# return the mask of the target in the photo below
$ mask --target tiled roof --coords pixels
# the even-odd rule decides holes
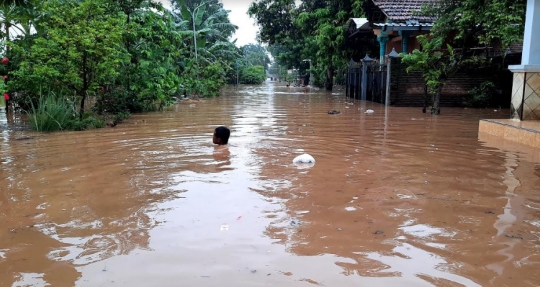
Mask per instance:
[[[432,17],[423,16],[416,14],[421,10],[423,5],[430,4],[438,1],[436,0],[373,0],[373,2],[388,18],[390,20],[394,22],[405,22],[408,20],[417,20],[423,22],[432,22],[436,20],[436,19]]]

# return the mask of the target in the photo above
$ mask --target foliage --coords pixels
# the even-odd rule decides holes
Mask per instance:
[[[225,10],[220,2],[215,0],[198,1],[192,0],[174,0],[172,3],[174,7],[174,14],[177,20],[177,25],[183,29],[177,32],[186,39],[185,43],[190,47],[191,57],[187,57],[193,59],[180,61],[182,66],[186,68],[182,74],[189,76],[183,78],[181,82],[182,88],[187,94],[198,96],[215,96],[219,94],[219,90],[226,82],[227,74],[231,74],[235,68],[235,64],[240,57],[238,50],[233,43],[228,42],[228,38],[238,27],[230,23],[228,16],[229,11]]]
[[[265,81],[267,77],[263,66],[251,66],[243,69],[240,76],[240,83],[243,84],[261,84]]]
[[[496,87],[494,83],[490,81],[487,81],[482,83],[478,86],[474,88],[469,91],[469,97],[465,99],[464,104],[469,107],[482,108],[490,107],[493,103],[493,97],[496,91]]]
[[[203,49],[203,54],[205,48],[209,48],[214,44],[220,42],[226,42],[227,38],[223,35],[222,30],[231,33],[235,31],[238,27],[229,22],[227,15],[228,11],[223,9],[222,4],[218,2],[209,0],[200,3],[186,0],[175,0],[173,3],[178,11],[177,17],[183,20],[180,24],[186,28],[181,34],[185,36],[193,36],[191,44],[194,52],[196,61],[198,61],[198,53],[199,49]],[[209,63],[211,60],[203,58]],[[205,13],[208,11],[212,11],[211,14]]]
[[[425,35],[416,37],[423,48],[422,51],[416,49],[410,54],[403,55],[402,62],[408,66],[407,72],[413,71],[417,71],[423,74],[428,91],[432,96],[431,114],[440,114],[440,93],[448,78],[456,72],[457,72],[461,63],[461,55],[454,52],[454,49],[447,43],[446,50],[442,50],[444,39],[440,38],[430,39]]]
[[[261,41],[272,45],[281,43],[294,34],[293,11],[295,8],[295,0],[262,0],[252,3],[247,13],[256,20],[260,28],[259,37]]]
[[[449,77],[463,67],[484,67],[490,65],[489,59],[484,54],[478,54],[472,48],[482,46],[499,45],[504,52],[511,43],[521,40],[525,11],[525,1],[499,0],[464,0],[460,1],[448,0],[440,0],[423,8],[421,13],[438,19],[428,35],[416,37],[422,46],[422,50],[416,50],[408,55],[403,55],[403,62],[408,65],[408,71],[422,71],[429,92],[432,96],[432,114],[440,114],[440,94],[442,89]]]
[[[459,1],[449,0],[440,0],[424,7],[421,13],[427,15],[437,18],[431,33],[431,37],[450,39],[452,46],[463,48],[463,53],[469,52],[468,48],[479,46],[501,45],[501,47],[504,51],[511,43],[522,41],[525,16],[526,0],[463,0]]]
[[[143,7],[157,9],[159,14],[146,9],[128,11],[126,22],[127,28],[123,35],[123,41],[124,49],[130,54],[130,60],[121,66],[121,72],[116,82],[117,88],[121,88],[123,92],[117,93],[118,89],[110,89],[113,93],[101,98],[105,100],[111,97],[118,97],[118,103],[123,105],[116,108],[120,112],[126,111],[139,112],[156,110],[168,104],[173,96],[179,93],[179,89],[181,68],[177,63],[185,51],[185,45],[181,36],[176,33],[174,18],[170,13],[165,13],[162,7],[157,7],[151,2],[142,2]]]
[[[248,44],[240,48],[240,50],[243,56],[243,61],[245,66],[259,66],[264,67],[265,71],[267,69],[269,64],[271,63],[270,59],[267,54],[267,50],[263,46],[259,45],[252,44]]]
[[[32,104],[32,108],[29,114],[29,118],[32,128],[37,131],[44,132],[48,132],[68,130],[84,130],[90,128],[100,128],[104,126],[104,122],[88,114],[79,117],[73,101],[66,97],[60,97],[53,94],[46,96],[40,96],[37,106]]]
[[[71,126],[61,125],[61,129],[83,129],[89,126],[102,126],[100,122],[86,116],[85,99],[90,96],[95,97],[98,103],[91,109],[116,124],[131,113],[156,110],[172,104],[174,97],[182,94],[198,96],[217,96],[226,82],[227,76],[235,70],[235,63],[242,58],[239,50],[229,39],[237,28],[228,20],[228,13],[219,0],[182,0],[172,1],[173,11],[166,10],[157,0],[50,0],[46,1],[28,0],[0,1],[3,30],[0,35],[9,49],[4,49],[4,54],[10,58],[9,65],[0,65],[0,74],[8,76],[8,92],[18,95],[12,99],[23,109],[39,111],[42,104],[52,109],[47,99],[53,94],[61,95],[50,100],[62,107],[64,100],[79,103],[77,122]],[[10,30],[17,29],[17,36],[8,37]],[[41,90],[51,91],[46,95],[42,95]]]
[[[84,114],[84,103],[88,94],[99,88],[100,83],[111,83],[111,80],[118,76],[119,67],[127,60],[127,55],[119,46],[123,30],[123,21],[119,15],[105,13],[107,1],[103,0],[86,0],[80,3],[75,0],[52,0],[43,3],[43,12],[46,16],[42,24],[46,26],[47,30],[45,35],[37,37],[29,50],[25,51],[23,47],[14,47],[26,57],[22,62],[19,69],[13,73],[15,79],[11,82],[13,87],[35,97],[39,95],[39,89],[58,91],[62,94],[67,94],[71,91],[75,92],[80,102],[80,115]]]
[[[185,71],[186,75],[181,83],[182,89],[185,93],[190,93],[196,96],[211,97],[219,95],[220,89],[226,82],[225,68],[220,65],[209,65],[202,67],[197,67],[195,63],[191,62]]]
[[[0,79],[0,96],[1,94],[3,99],[4,92],[5,94],[7,91],[7,86],[2,79],[1,81]]]
[[[261,0],[252,4],[248,12],[257,22],[261,29],[259,37],[264,42],[268,43],[270,52],[280,65],[288,69],[295,68],[300,68],[302,75],[309,73],[309,63],[302,61],[306,59],[312,59],[311,68],[315,79],[310,80],[319,86],[325,86],[327,90],[332,90],[335,71],[344,68],[353,54],[357,53],[357,47],[347,38],[345,26],[351,18],[361,16],[363,0],[330,1],[326,0],[304,0],[299,7],[294,6],[295,1],[287,0],[274,1],[268,0]],[[371,51],[374,41],[363,43],[366,48]]]

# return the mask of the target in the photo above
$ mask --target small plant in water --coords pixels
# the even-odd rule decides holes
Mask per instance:
[[[103,128],[105,125],[104,121],[94,117],[92,114],[86,114],[81,118],[78,113],[74,102],[67,98],[51,94],[47,96],[40,96],[37,106],[31,103],[31,110],[28,114],[31,125],[34,130],[42,132],[50,132],[68,130],[77,130],[79,131],[91,128]]]
[[[68,128],[73,124],[76,119],[77,114],[75,109],[73,103],[66,98],[58,97],[51,93],[49,96],[40,96],[37,106],[32,103],[31,106],[31,110],[29,114],[29,118],[32,128],[37,131],[46,132],[50,132],[69,129]]]
[[[478,86],[474,88],[469,91],[469,96],[464,100],[464,104],[469,107],[481,108],[485,108],[491,106],[493,101],[493,97],[495,93],[496,89],[496,85],[492,82],[488,81],[485,81]]]

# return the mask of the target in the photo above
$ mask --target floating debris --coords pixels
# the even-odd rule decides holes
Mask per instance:
[[[311,155],[307,154],[302,154],[304,155],[297,156],[293,161],[293,163],[315,163],[315,160]]]
[[[21,137],[13,139],[16,141],[25,141],[34,139],[34,137],[28,136],[26,137]]]
[[[374,114],[375,113],[374,110],[369,109],[365,111],[365,114]]]
[[[341,114],[341,111],[337,110],[332,110],[328,111],[328,114]]]
[[[522,236],[518,235],[506,234],[505,237],[513,239],[518,239],[523,240],[524,238]]]

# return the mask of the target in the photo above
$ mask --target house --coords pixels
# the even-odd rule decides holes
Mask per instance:
[[[398,53],[409,53],[416,49],[423,49],[416,38],[421,35],[429,34],[437,19],[432,16],[421,15],[422,8],[427,5],[435,4],[438,0],[367,0],[364,4],[365,18],[355,18],[351,19],[347,30],[349,38],[368,37],[376,39],[379,49],[377,57],[373,52],[369,55],[378,59],[377,63],[382,64],[387,61],[386,55]],[[463,69],[448,79],[441,94],[441,106],[461,106],[471,90],[483,82],[490,81],[497,84],[498,88],[495,102],[506,108],[512,88],[512,74],[506,69],[494,70]],[[392,65],[392,69],[390,81],[389,98],[391,104],[397,106],[422,106],[426,98],[425,80],[420,72],[407,72],[405,66],[397,59]],[[502,65],[508,65],[521,61],[522,43],[515,43],[504,50],[500,47],[479,47],[471,49],[470,54],[483,55]],[[347,77],[353,87],[355,82],[362,83],[356,77],[361,77],[357,72]],[[386,88],[383,80],[378,91],[382,93]],[[374,96],[371,100],[380,101],[385,96]],[[349,68],[349,74],[356,70]],[[351,94],[356,97],[356,92]]]
[[[416,39],[417,36],[429,33],[434,24],[437,19],[431,16],[422,15],[421,11],[423,6],[428,6],[437,2],[439,0],[369,0],[364,3],[364,7],[366,18],[352,18],[349,24],[349,37],[354,37],[359,33],[373,33],[377,38],[380,48],[379,57],[382,61],[384,55],[388,55],[394,50],[398,53],[409,53],[416,49],[421,49],[420,45]],[[511,44],[504,52],[500,47],[480,47],[471,50],[481,51],[488,57],[493,58],[511,55],[521,56],[523,42]]]
[[[415,49],[419,49],[420,45],[416,39],[417,36],[429,33],[436,19],[428,16],[422,16],[420,12],[423,6],[434,3],[437,0],[367,0],[364,5],[364,10],[366,14],[366,19],[372,31],[377,37],[380,47],[379,57],[382,64],[384,61],[384,56],[388,54],[394,49],[399,53],[407,53]]]

